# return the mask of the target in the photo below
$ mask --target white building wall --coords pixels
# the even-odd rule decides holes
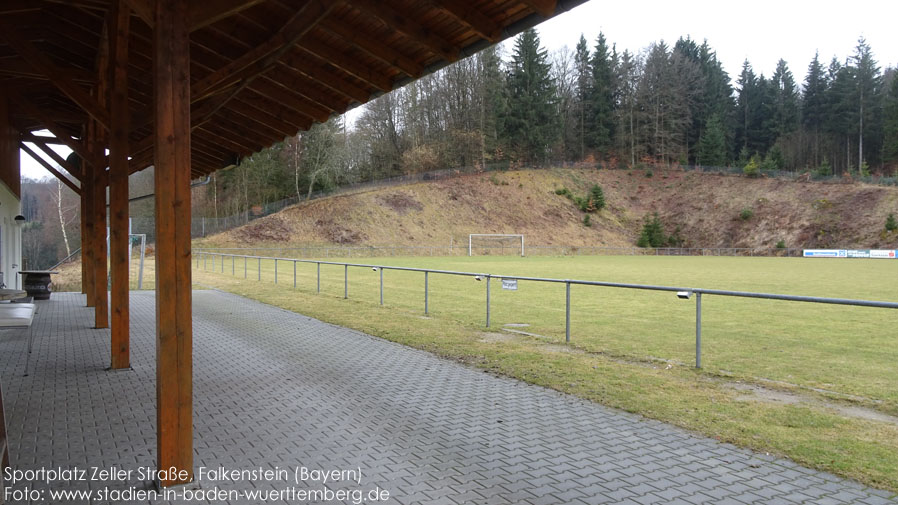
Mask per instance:
[[[20,200],[9,189],[4,183],[0,182],[0,271],[3,275],[3,282],[7,288],[17,288],[21,286],[21,280],[18,274],[22,264],[22,233],[21,226],[16,224],[14,218],[21,213],[21,207]]]

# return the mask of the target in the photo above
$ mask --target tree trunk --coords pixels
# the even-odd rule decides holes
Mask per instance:
[[[70,245],[68,240],[62,206],[62,190],[61,192],[62,183],[58,178],[56,179],[57,187],[56,199],[59,221],[63,238],[66,251],[66,257],[71,255]]]

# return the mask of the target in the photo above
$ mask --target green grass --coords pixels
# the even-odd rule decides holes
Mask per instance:
[[[741,445],[783,454],[801,462],[891,489],[898,489],[898,426],[844,417],[821,405],[784,405],[744,401],[727,384],[738,380],[798,391],[833,402],[848,402],[898,416],[898,390],[893,386],[898,353],[893,334],[898,311],[709,296],[703,298],[703,371],[693,370],[695,304],[668,293],[582,286],[572,286],[572,343],[564,346],[565,285],[519,281],[518,291],[504,291],[495,279],[491,286],[492,331],[510,323],[529,324],[524,330],[547,338],[485,336],[485,283],[466,277],[430,274],[430,318],[424,318],[424,276],[420,273],[384,271],[384,307],[379,307],[379,273],[367,268],[349,268],[349,300],[343,300],[343,266],[321,266],[321,295],[316,294],[316,265],[297,264],[297,291],[293,290],[293,263],[279,262],[279,285],[274,286],[274,262],[263,260],[261,284],[253,259],[247,265],[248,282],[243,280],[243,261],[238,258],[235,278],[226,259],[224,275],[195,270],[195,282],[214,286],[509,375],[679,425]],[[573,257],[379,258],[354,262],[512,275],[581,279],[894,301],[895,263],[883,260],[819,260],[778,258],[608,257]]]

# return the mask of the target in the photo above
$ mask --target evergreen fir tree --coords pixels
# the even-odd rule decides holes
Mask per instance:
[[[883,134],[884,138],[883,151],[883,158],[885,162],[894,164],[898,163],[898,75],[893,75],[884,102],[884,112],[883,110],[884,121]]]
[[[600,32],[590,64],[592,79],[589,101],[589,119],[588,124],[592,133],[589,145],[603,152],[611,147],[614,134],[614,97],[616,92],[614,84],[614,76],[616,55],[608,46],[604,34]]]
[[[801,123],[813,137],[813,166],[820,165],[820,135],[826,112],[826,99],[825,95],[827,86],[826,73],[816,53],[814,58],[809,65],[804,85],[802,100]]]
[[[582,33],[577,44],[575,54],[575,70],[577,77],[577,98],[578,140],[579,156],[581,159],[585,157],[586,137],[586,125],[587,111],[591,89],[590,52],[585,38]]]
[[[772,130],[769,135],[774,140],[784,136],[796,130],[799,123],[799,109],[798,94],[793,76],[784,60],[780,59],[770,82],[774,100],[773,105]]]
[[[698,152],[698,160],[701,165],[717,167],[724,166],[726,163],[727,154],[724,127],[718,115],[716,114],[708,120],[699,143]]]
[[[529,161],[546,161],[551,145],[558,139],[557,116],[555,106],[556,97],[554,81],[551,77],[547,51],[541,47],[537,32],[533,29],[528,29],[518,36],[515,42],[514,52],[508,76],[508,110],[505,128],[508,139],[519,159]]]

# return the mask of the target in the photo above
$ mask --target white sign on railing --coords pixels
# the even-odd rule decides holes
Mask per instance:
[[[807,249],[803,251],[803,257],[828,258],[863,258],[886,259],[894,259],[898,258],[898,251],[894,250],[856,250],[834,249]]]
[[[517,279],[502,279],[502,289],[505,290],[510,290],[515,291],[518,289],[517,284]]]

